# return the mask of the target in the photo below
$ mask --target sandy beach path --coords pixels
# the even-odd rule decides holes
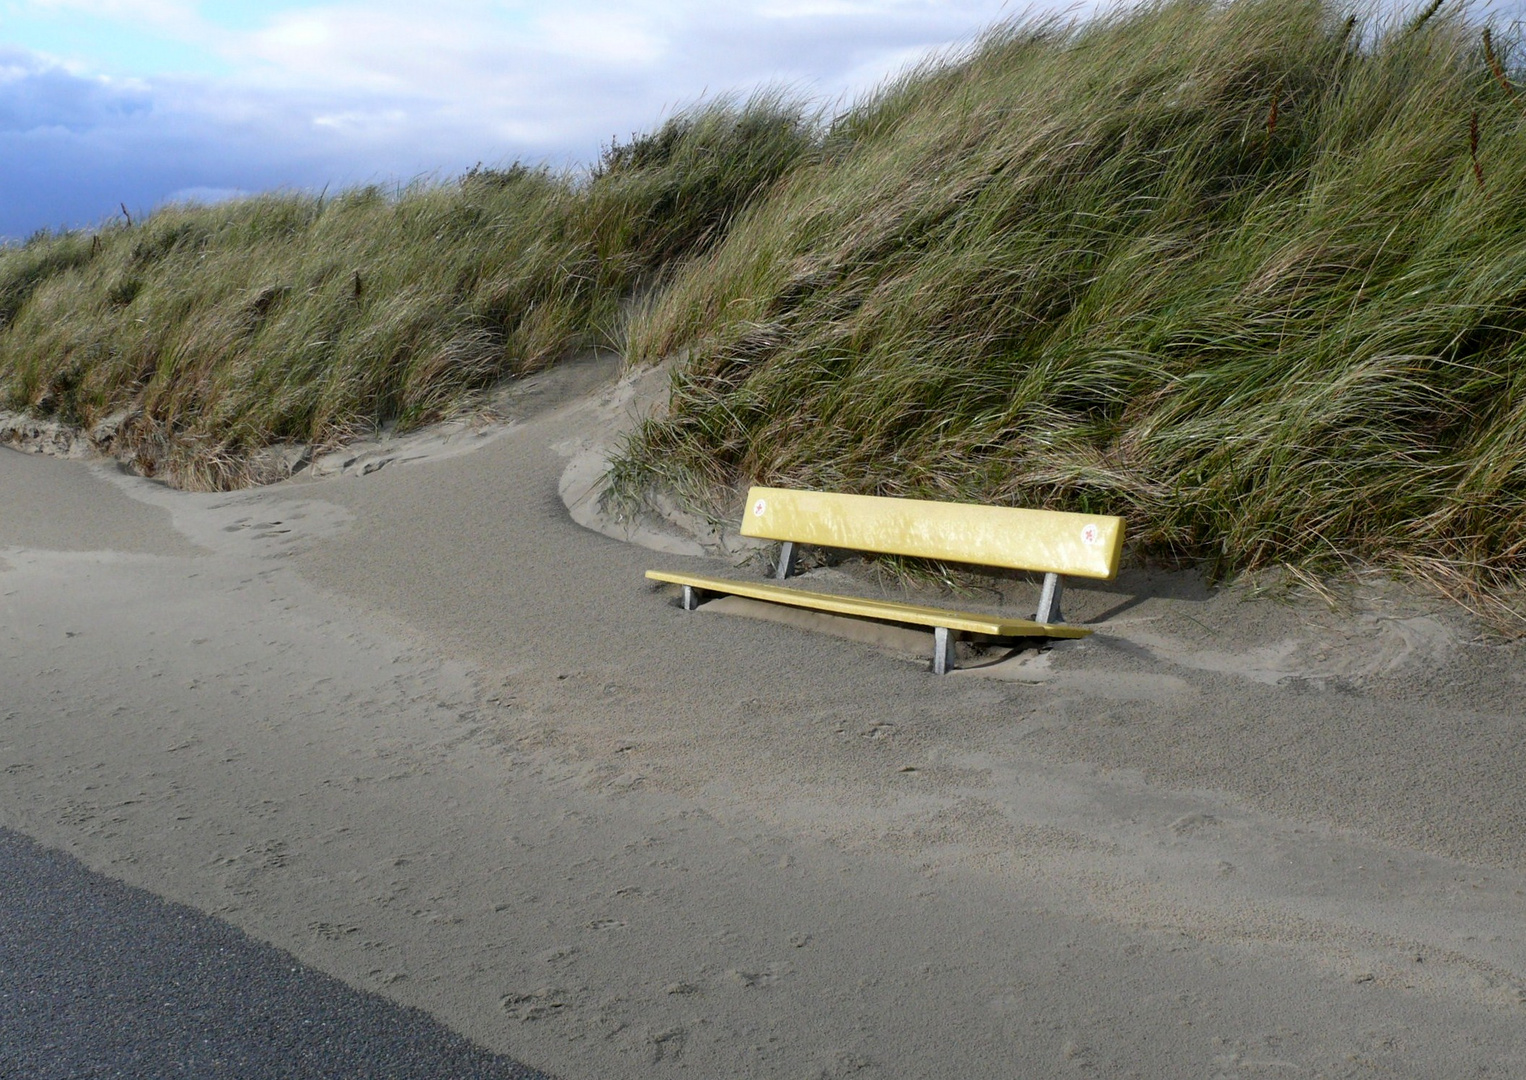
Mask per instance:
[[[1187,577],[1137,575],[1070,598],[1072,618],[1108,617],[1094,639],[940,679],[904,653],[755,619],[677,610],[640,572],[695,561],[618,542],[574,524],[557,494],[568,454],[608,434],[619,408],[598,390],[613,372],[598,366],[559,376],[514,425],[467,437],[429,459],[232,495],[186,495],[98,466],[0,452],[0,824],[70,852],[98,871],[217,916],[341,979],[427,1011],[481,1044],[562,1077],[1266,1076],[1512,1076],[1526,1073],[1526,845],[1520,650],[1483,640],[1458,617],[1381,595],[1351,612],[1208,591]]]

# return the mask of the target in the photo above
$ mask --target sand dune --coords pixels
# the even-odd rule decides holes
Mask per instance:
[[[646,521],[636,529],[597,520],[583,496],[600,447],[649,396],[597,359],[520,386],[499,404],[508,419],[361,448],[307,479],[226,495],[184,495],[102,465],[0,452],[0,823],[72,852],[97,869],[221,916],[342,979],[424,1008],[478,1041],[565,1077],[890,1077],[1376,1075],[1526,1074],[1526,849],[1521,646],[1494,643],[1459,614],[1389,584],[1365,583],[1342,611],[1305,596],[1253,600],[1248,586],[1212,591],[1191,575],[1131,572],[1107,587],[1067,593],[1070,617],[1101,620],[1095,637],[1041,652],[991,653],[945,679],[926,673],[922,636],[819,620],[771,622],[732,602],[685,614],[640,571],[747,552]],[[865,584],[852,564],[812,572]],[[992,583],[1017,605],[1027,583]]]

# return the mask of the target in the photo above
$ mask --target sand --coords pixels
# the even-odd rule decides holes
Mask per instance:
[[[295,480],[240,494],[190,495],[96,464],[0,451],[0,823],[72,853],[97,870],[216,915],[348,982],[422,1008],[481,1043],[563,1077],[1457,1076],[1526,1074],[1526,855],[1522,646],[1495,641],[1458,611],[1389,582],[1363,581],[1337,610],[1299,590],[1211,589],[1193,574],[1128,571],[1116,583],[1067,592],[1067,615],[1100,622],[1096,636],[1050,649],[968,655],[953,676],[928,674],[926,635],[721,602],[688,614],[641,577],[647,567],[723,569],[748,553],[722,536],[598,518],[586,498],[600,455],[632,413],[657,399],[652,380],[617,385],[612,361],[597,358],[513,387],[492,418],[356,449]],[[1032,585],[1013,578],[960,601],[1032,604]],[[833,587],[875,587],[852,562],[808,571]]]

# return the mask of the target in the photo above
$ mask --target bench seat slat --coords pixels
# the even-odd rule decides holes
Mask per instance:
[[[740,531],[745,536],[861,551],[868,551],[1108,580],[1117,573],[1124,535],[1123,519],[1111,516],[786,489],[755,486],[749,492]]]
[[[893,601],[813,592],[781,585],[664,571],[648,570],[645,576],[652,580],[688,586],[704,591],[767,601],[833,613],[1005,637],[1081,638],[1092,633],[1090,628],[1061,624],[1047,624],[995,615],[954,611]]]

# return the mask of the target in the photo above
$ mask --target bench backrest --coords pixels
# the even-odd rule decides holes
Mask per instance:
[[[750,537],[1100,579],[1113,579],[1118,569],[1124,535],[1124,522],[1118,517],[981,505],[754,487],[749,492],[740,532]]]

